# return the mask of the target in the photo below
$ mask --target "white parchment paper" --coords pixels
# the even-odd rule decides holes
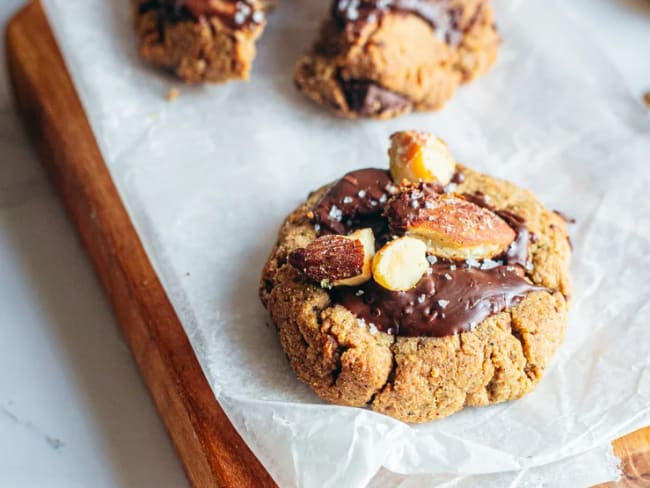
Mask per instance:
[[[582,486],[615,476],[609,441],[650,422],[650,120],[640,103],[628,95],[621,80],[579,27],[580,21],[562,0],[497,1],[497,17],[504,41],[499,63],[487,77],[462,89],[444,111],[432,114],[416,114],[385,122],[353,122],[336,119],[296,94],[291,81],[292,65],[312,41],[330,1],[282,0],[262,39],[251,82],[209,87],[182,88],[180,99],[169,103],[164,96],[176,81],[144,66],[137,60],[129,0],[45,0],[46,8],[107,163],[146,248],[170,296],[217,397],[241,434],[281,486],[429,486],[435,482],[451,486],[540,486]],[[575,298],[566,341],[538,389],[520,401],[482,409],[469,409],[444,420],[414,427],[366,410],[325,405],[294,378],[257,297],[257,279],[283,218],[313,189],[359,166],[387,166],[386,150],[389,133],[406,128],[429,130],[443,137],[461,162],[532,189],[545,203],[578,219],[573,229]]]

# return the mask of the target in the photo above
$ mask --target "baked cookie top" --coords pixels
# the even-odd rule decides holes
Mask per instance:
[[[299,90],[312,100],[331,109],[338,115],[349,118],[391,118],[414,110],[423,111],[440,109],[453,95],[460,84],[468,82],[485,73],[496,60],[500,39],[495,27],[491,5],[489,0],[333,0],[329,18],[325,20],[315,43],[297,64],[294,80]]]
[[[224,82],[237,79],[247,79],[256,53],[255,44],[266,24],[265,13],[268,3],[263,0],[133,0],[135,8],[135,27],[140,39],[139,55],[146,61],[171,71],[188,83],[211,82]]]
[[[309,383],[323,399],[346,405],[369,405],[374,409],[408,421],[424,421],[447,415],[467,405],[480,405],[516,398],[533,388],[563,337],[570,289],[568,267],[571,250],[565,220],[558,214],[543,207],[530,192],[478,173],[455,162],[443,141],[428,134],[411,131],[396,133],[391,137],[390,170],[369,168],[350,172],[338,181],[315,192],[286,221],[262,276],[261,297],[279,331],[283,345],[298,376]]]

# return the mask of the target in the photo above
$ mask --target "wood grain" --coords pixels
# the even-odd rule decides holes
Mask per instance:
[[[15,17],[6,30],[9,70],[18,107],[42,159],[73,220],[121,325],[124,334],[193,486],[200,487],[270,487],[275,485],[266,471],[235,430],[216,400],[204,376],[182,327],[147,257],[110,177],[39,2],[30,4]]]
[[[276,485],[230,423],[211,391],[180,323],[147,257],[108,172],[39,2],[34,1],[17,14],[7,27],[7,59],[17,104],[28,131],[78,231],[112,305],[121,327],[184,466],[190,482],[196,487],[271,487]],[[599,488],[633,488],[650,487],[650,426],[614,441],[614,450],[621,458],[625,476],[620,482],[603,485]]]

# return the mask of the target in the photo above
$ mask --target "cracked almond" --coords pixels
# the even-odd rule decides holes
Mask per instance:
[[[424,243],[417,239],[409,237],[402,237],[389,242],[376,253],[372,262],[372,271],[374,280],[382,287],[392,291],[406,291],[415,287],[429,267],[429,263],[426,257],[426,247]]]
[[[456,163],[445,142],[429,133],[417,131],[402,131],[394,133],[391,137],[391,145],[389,151],[391,176],[396,184],[401,184],[404,179],[414,183],[423,182],[437,182],[446,186],[451,180],[455,172]]]

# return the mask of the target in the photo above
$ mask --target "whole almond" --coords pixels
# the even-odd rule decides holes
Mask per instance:
[[[317,238],[304,248],[297,249],[290,253],[288,260],[290,264],[312,280],[320,283],[322,287],[341,286],[354,286],[369,280],[371,276],[371,260],[374,253],[374,236],[371,229],[362,229],[348,236],[338,235],[328,235]]]

